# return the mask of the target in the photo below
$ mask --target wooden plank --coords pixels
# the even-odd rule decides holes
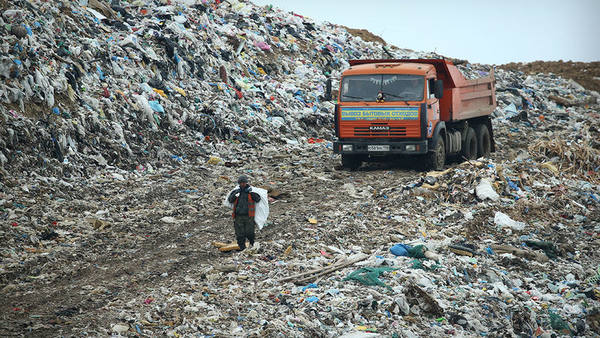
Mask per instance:
[[[354,264],[367,258],[369,255],[362,254],[355,257],[349,259],[345,259],[330,266],[314,269],[313,270],[290,276],[279,280],[279,282],[283,282],[292,281],[297,284],[304,284],[338,270],[343,268]]]

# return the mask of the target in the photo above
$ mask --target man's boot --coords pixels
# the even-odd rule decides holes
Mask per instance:
[[[237,237],[236,239],[239,247],[239,251],[243,251],[246,247],[245,242],[246,238],[244,237]]]

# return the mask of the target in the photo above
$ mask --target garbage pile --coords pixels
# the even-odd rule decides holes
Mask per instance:
[[[157,167],[166,161],[207,156],[216,151],[214,143],[235,142],[252,148],[265,143],[297,143],[307,137],[331,137],[332,103],[322,101],[327,77],[338,78],[350,58],[381,57],[384,52],[381,45],[352,36],[343,28],[331,25],[319,25],[302,16],[238,1],[82,1],[46,2],[42,1],[18,1],[5,4],[1,17],[0,28],[3,38],[3,50],[0,62],[0,94],[3,142],[0,165],[21,170],[34,166],[46,168],[46,172],[64,175],[89,176],[92,167],[115,166],[126,169]],[[387,52],[403,52],[395,47]]]
[[[564,61],[561,60],[557,61],[538,61],[526,63],[510,63],[502,65],[500,67],[507,70],[513,70],[522,71],[529,74],[546,73],[552,73],[567,79],[572,79],[586,88],[595,91],[600,91],[600,83],[597,79],[600,75],[600,61],[590,62],[584,62]]]
[[[3,41],[0,71],[0,167],[0,256],[0,335],[181,336],[342,336],[349,337],[450,335],[465,336],[592,336],[600,331],[600,179],[600,160],[598,94],[553,74],[528,75],[517,71],[495,69],[498,105],[492,119],[497,152],[475,161],[450,163],[444,171],[425,172],[405,163],[370,163],[355,171],[340,170],[340,159],[332,154],[331,102],[323,101],[325,78],[337,78],[352,58],[436,56],[365,41],[332,24],[318,24],[300,15],[238,1],[81,1],[0,1]],[[231,211],[220,204],[241,173],[249,176],[251,185],[268,190],[271,213],[254,246],[242,252],[222,253],[212,243],[234,241]],[[463,63],[458,67],[469,78],[487,75],[491,66]]]

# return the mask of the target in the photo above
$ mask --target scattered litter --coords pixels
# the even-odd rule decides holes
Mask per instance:
[[[326,100],[327,78],[333,79],[332,89],[351,59],[399,58],[441,58],[436,54],[384,45],[370,34],[273,8],[235,0],[107,1],[31,1],[2,1],[3,54],[0,58],[0,151],[0,292],[6,309],[1,336],[117,336],[269,336],[414,337],[426,332],[432,336],[591,336],[600,329],[599,209],[600,205],[599,94],[548,71],[532,75],[494,65],[498,103],[492,119],[496,151],[475,161],[451,161],[446,170],[424,173],[404,161],[368,163],[357,171],[340,170],[332,149],[335,102]],[[253,247],[240,252],[231,225],[231,212],[220,203],[239,174],[250,175],[270,208],[256,220],[260,229]],[[453,60],[468,79],[489,75],[492,66]]]

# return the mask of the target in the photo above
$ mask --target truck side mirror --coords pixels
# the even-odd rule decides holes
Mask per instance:
[[[434,84],[434,93],[436,98],[441,99],[443,96],[443,81],[441,80],[436,80]]]
[[[326,101],[331,101],[332,99],[332,82],[331,78],[328,78],[326,82],[325,94],[324,99]]]

